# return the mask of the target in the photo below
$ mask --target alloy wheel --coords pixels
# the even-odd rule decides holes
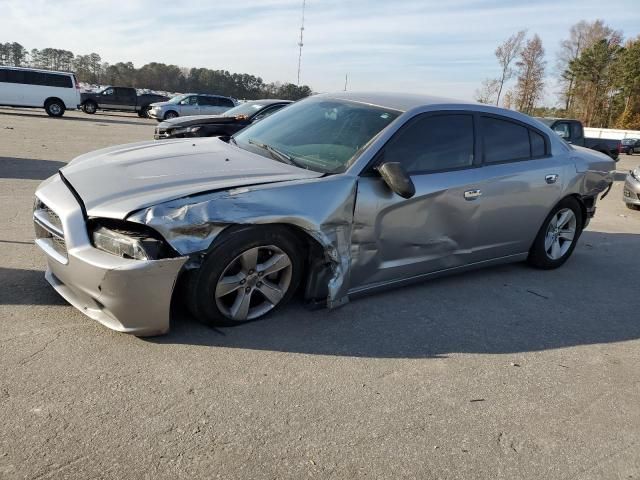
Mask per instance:
[[[284,251],[273,245],[250,248],[242,253],[229,263],[220,276],[216,285],[214,295],[217,307],[227,317],[236,321],[243,321],[255,319],[263,315],[278,305],[285,296],[291,284],[293,267],[291,259]]]
[[[551,219],[547,228],[544,245],[546,254],[551,260],[557,260],[564,256],[570,248],[575,239],[577,228],[577,220],[573,211],[567,207],[558,211]]]

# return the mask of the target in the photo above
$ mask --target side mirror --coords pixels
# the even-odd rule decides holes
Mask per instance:
[[[399,162],[386,162],[379,166],[377,169],[385,183],[395,193],[406,199],[411,198],[415,193],[415,187],[410,177]]]

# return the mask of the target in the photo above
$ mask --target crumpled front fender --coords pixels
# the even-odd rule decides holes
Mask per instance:
[[[207,250],[221,233],[231,225],[247,225],[287,224],[302,229],[322,246],[326,261],[331,265],[331,274],[327,286],[327,306],[332,307],[346,302],[349,283],[351,238],[357,178],[346,175],[337,175],[317,179],[275,183],[207,193],[173,200],[144,209],[129,216],[128,220],[148,225],[158,231],[174,249],[182,255],[197,255]]]

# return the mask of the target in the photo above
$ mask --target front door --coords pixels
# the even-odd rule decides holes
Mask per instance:
[[[478,228],[479,202],[474,201],[474,192],[478,189],[479,171],[478,147],[475,142],[473,114],[465,112],[441,112],[420,115],[410,120],[389,140],[376,157],[376,163],[400,162],[411,177],[417,191],[411,199],[405,199],[392,192],[376,172],[371,170],[363,172],[358,184],[352,241],[351,287],[357,289],[462,266],[470,262],[470,255]]]

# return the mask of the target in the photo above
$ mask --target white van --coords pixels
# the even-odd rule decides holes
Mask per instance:
[[[47,114],[53,117],[61,117],[67,109],[80,109],[80,90],[74,73],[62,72],[15,67],[0,66],[0,105],[7,106],[44,108]]]

